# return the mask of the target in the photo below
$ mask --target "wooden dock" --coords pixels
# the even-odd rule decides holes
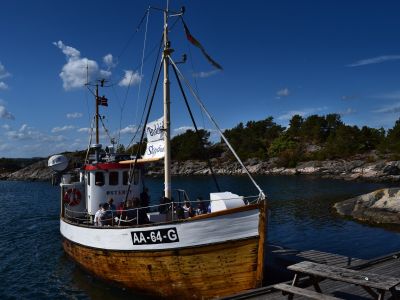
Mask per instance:
[[[266,274],[272,274],[267,279],[267,285],[261,288],[224,298],[224,300],[237,300],[241,299],[256,300],[267,299],[276,300],[288,299],[288,294],[283,295],[282,290],[277,290],[274,286],[284,289],[286,288],[290,289],[296,272],[288,270],[288,266],[296,264],[300,267],[291,267],[291,269],[299,271],[302,266],[315,267],[321,265],[329,266],[322,269],[328,274],[334,270],[343,277],[345,281],[359,282],[345,277],[355,273],[367,283],[364,287],[347,282],[337,281],[338,277],[332,276],[337,280],[325,279],[319,276],[313,277],[308,274],[298,273],[298,278],[296,278],[296,286],[293,299],[332,299],[336,298],[353,300],[370,299],[393,299],[400,298],[400,287],[393,280],[393,286],[390,291],[381,289],[372,289],[367,285],[372,283],[372,279],[367,276],[374,276],[381,279],[386,278],[396,279],[400,277],[400,252],[390,254],[370,260],[364,260],[335,254],[312,250],[304,251],[298,251],[270,245],[267,252],[270,256],[266,269],[270,268],[270,272],[266,271]],[[277,275],[279,264],[283,269],[275,279],[274,271]],[[312,279],[318,278],[317,285],[315,285],[316,281]],[[303,263],[299,264],[299,262],[312,262],[310,263]],[[319,288],[321,293],[316,292]],[[389,280],[382,280],[387,283]],[[281,285],[276,285],[279,281]],[[295,295],[299,293],[303,295]]]

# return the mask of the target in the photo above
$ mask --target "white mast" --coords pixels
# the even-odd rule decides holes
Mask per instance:
[[[170,47],[170,43],[168,39],[168,7],[167,10],[164,10],[164,49],[163,54],[164,62],[164,90],[163,94],[164,110],[164,138],[165,148],[164,171],[165,175],[164,184],[164,196],[171,200],[171,175],[170,171],[171,167],[171,160],[170,137],[170,93],[169,70],[169,55],[173,51]]]

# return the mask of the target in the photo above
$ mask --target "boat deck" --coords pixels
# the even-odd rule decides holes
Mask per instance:
[[[295,264],[301,261],[310,261],[316,263],[337,267],[347,268],[359,271],[400,278],[400,252],[387,255],[370,260],[365,260],[312,250],[304,251],[300,251],[285,249],[275,246],[269,246],[269,252],[272,257],[273,263],[280,263],[286,266]],[[325,279],[318,283],[324,295],[331,296],[342,299],[360,300],[363,299],[374,299],[366,290],[359,286],[344,282]],[[225,300],[230,299],[249,299],[253,300],[270,299],[288,299],[288,294],[284,295],[281,291],[275,289],[273,286],[277,281],[271,282],[271,278],[268,278],[269,285],[243,293],[229,297],[224,298]],[[307,276],[300,276],[297,286],[313,292],[315,291],[314,287]],[[291,285],[294,274],[292,271],[286,270],[284,278],[286,284]],[[309,299],[309,297],[294,295],[293,299]],[[384,299],[394,299],[390,292],[385,294]],[[395,288],[400,295],[400,286]],[[322,294],[321,296],[313,299],[324,299]]]

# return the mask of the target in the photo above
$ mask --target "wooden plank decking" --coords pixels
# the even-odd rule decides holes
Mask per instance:
[[[274,288],[288,293],[294,295],[301,295],[311,299],[320,300],[339,300],[340,298],[333,297],[331,296],[322,294],[318,292],[313,291],[309,289],[305,289],[297,287],[292,285],[281,283],[274,285]]]
[[[303,261],[309,261],[338,267],[342,267],[392,277],[400,277],[400,252],[391,254],[368,261],[339,255],[312,250],[302,252],[293,250],[285,249],[277,247],[276,249],[271,249],[276,260],[291,265]],[[330,296],[342,299],[356,300],[369,299],[373,299],[369,293],[362,287],[347,283],[327,279],[320,282],[319,285],[323,293]],[[263,299],[279,300],[288,299],[288,295],[282,295],[282,292],[273,288],[273,284],[265,287],[225,298],[233,300],[242,299],[260,300]],[[300,287],[315,291],[313,286],[307,278],[302,278],[299,282]],[[310,299],[303,296],[295,295],[293,299]],[[388,292],[383,299],[394,299]],[[400,286],[395,289],[400,292]],[[291,280],[285,283],[291,284]]]

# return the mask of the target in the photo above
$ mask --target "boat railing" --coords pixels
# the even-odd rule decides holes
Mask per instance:
[[[71,222],[95,226],[121,226],[140,225],[150,223],[149,216],[154,214],[161,215],[165,215],[165,221],[172,221],[192,217],[186,213],[183,206],[187,201],[172,201],[168,202],[144,207],[131,207],[120,208],[113,210],[107,210],[103,212],[100,220],[95,220],[93,215],[88,214],[87,210],[79,211],[72,209],[66,204],[64,208],[64,217]],[[225,199],[212,200],[210,199],[198,199],[195,201],[190,201],[191,205],[197,205],[192,208],[193,216],[210,213],[211,202],[224,200],[225,201],[233,200],[238,198],[227,198]],[[242,197],[246,205],[257,203],[258,196],[248,196],[246,197]]]

